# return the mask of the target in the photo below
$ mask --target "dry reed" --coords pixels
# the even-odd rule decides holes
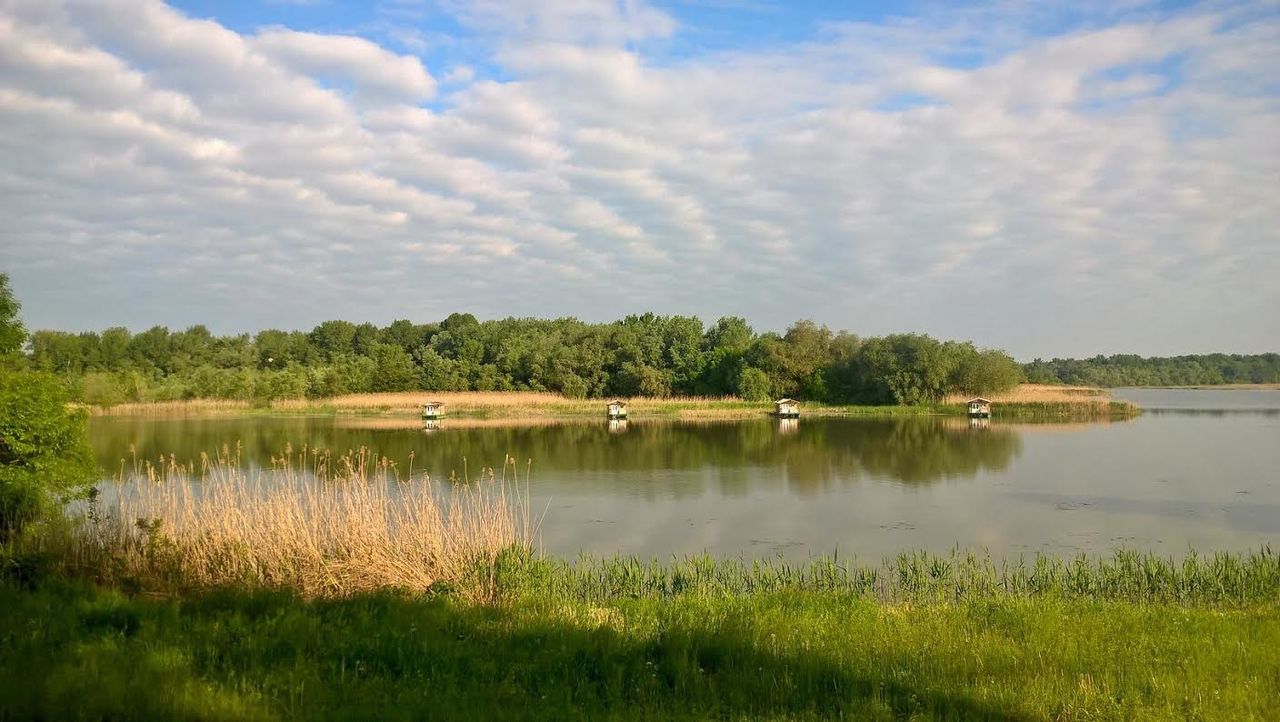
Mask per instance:
[[[1099,403],[1106,404],[1111,400],[1111,394],[1108,390],[1091,387],[1038,384],[1021,384],[1008,391],[988,395],[990,400],[997,403],[1079,403],[1090,404]],[[962,394],[949,394],[944,398],[943,403],[953,404],[966,402],[970,396]]]
[[[509,418],[541,418],[603,414],[605,400],[572,398],[545,392],[496,392],[413,392],[356,394],[320,399],[277,399],[270,404],[270,411],[283,413],[419,414],[423,403],[430,401],[443,402],[446,415],[499,416]],[[108,416],[155,416],[162,417],[242,414],[251,410],[253,405],[246,401],[207,399],[193,399],[182,401],[127,403],[93,410],[93,414]],[[632,413],[671,413],[684,409],[713,408],[728,404],[766,408],[767,404],[749,404],[733,397],[669,397],[665,398],[636,398],[628,401]]]
[[[340,596],[387,587],[421,591],[445,585],[477,599],[492,595],[492,581],[482,576],[502,551],[529,543],[532,528],[519,484],[528,480],[511,457],[500,470],[482,469],[478,479],[441,483],[412,472],[412,458],[403,478],[397,465],[364,449],[337,457],[322,450],[304,448],[275,458],[270,469],[246,470],[232,449],[188,466],[169,456],[155,462],[134,460],[132,468],[123,469],[112,499],[95,501],[72,528],[68,562],[109,582],[126,581],[157,589],[230,586],[288,587],[310,596]]]

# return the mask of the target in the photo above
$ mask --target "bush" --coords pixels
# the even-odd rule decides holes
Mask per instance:
[[[0,375],[0,540],[5,539],[59,503],[86,492],[96,476],[96,468],[85,436],[83,411],[68,410],[68,393],[57,378],[49,374],[33,372],[5,372]]]

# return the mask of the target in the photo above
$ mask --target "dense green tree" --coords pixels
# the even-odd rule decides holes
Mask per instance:
[[[416,349],[427,344],[435,333],[439,330],[437,326],[429,324],[415,324],[408,320],[396,320],[380,331],[379,337],[382,342],[396,345],[411,354]]]
[[[324,360],[330,362],[354,352],[354,345],[356,334],[356,325],[346,321],[333,320],[320,323],[309,335],[310,343]]]
[[[1038,383],[1059,383],[1107,387],[1157,385],[1202,385],[1229,383],[1280,383],[1280,353],[1265,353],[1250,355],[1228,354],[1213,354],[1146,358],[1128,354],[1097,356],[1087,359],[1054,359],[1047,361],[1036,359],[1024,367],[1028,380]]]
[[[418,369],[409,353],[397,345],[377,342],[371,350],[371,358],[374,366],[370,390],[376,392],[386,392],[409,391],[418,388],[420,380]]]
[[[154,326],[146,331],[135,335],[131,337],[128,344],[127,353],[132,366],[139,369],[149,371],[155,371],[166,374],[172,372],[172,367],[170,353],[170,331],[164,326]]]
[[[956,369],[957,359],[942,343],[925,335],[915,334],[900,334],[864,340],[858,351],[841,368],[833,370],[832,375],[838,379],[836,385],[853,393],[853,398],[847,400],[873,404],[917,404],[938,402],[950,389],[947,383]]]
[[[632,361],[627,361],[622,364],[613,381],[613,391],[615,395],[626,397],[636,396],[655,397],[666,397],[671,395],[671,374],[649,365]]]
[[[22,347],[27,337],[26,331],[19,317],[20,305],[14,296],[10,288],[8,275],[0,272],[0,357],[16,355]]]
[[[721,317],[706,333],[706,349],[712,352],[722,350],[732,351],[741,354],[750,346],[755,336],[754,332],[745,318],[734,316]]]
[[[25,330],[19,318],[20,305],[9,290],[7,276],[0,273],[0,543],[59,501],[83,492],[96,476],[96,469],[85,437],[83,412],[69,410],[67,388],[54,375],[18,369],[15,359],[25,339]]]
[[[97,474],[84,431],[84,413],[68,409],[68,396],[64,387],[54,376],[40,372],[14,371],[0,374],[0,541],[52,507],[56,503],[85,491]]]
[[[743,366],[737,375],[736,395],[750,401],[760,401],[769,400],[773,395],[771,381],[766,373],[758,369],[748,366]]]

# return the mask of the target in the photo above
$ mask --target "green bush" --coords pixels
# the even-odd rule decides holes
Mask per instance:
[[[0,371],[0,540],[5,539],[56,504],[86,491],[96,476],[96,468],[85,436],[83,411],[68,409],[69,394],[54,375],[36,372]]]

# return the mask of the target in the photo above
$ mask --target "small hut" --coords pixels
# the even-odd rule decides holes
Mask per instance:
[[[990,418],[991,414],[991,401],[987,399],[979,397],[975,397],[967,402],[968,408],[968,416],[971,418]]]
[[[627,419],[627,403],[620,400],[613,400],[607,404],[607,417],[610,419]]]
[[[775,401],[775,416],[782,418],[799,418],[799,402],[788,398],[784,398]]]
[[[422,418],[425,420],[433,420],[438,419],[442,416],[441,409],[443,402],[435,401],[427,402],[422,405]]]

